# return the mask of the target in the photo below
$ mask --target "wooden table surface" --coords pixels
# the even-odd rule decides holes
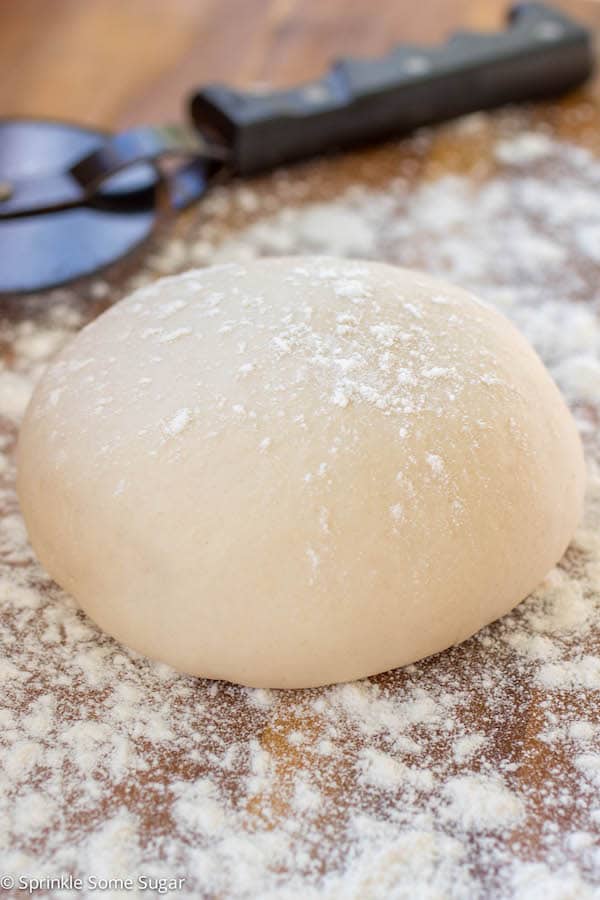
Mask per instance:
[[[38,115],[62,117],[87,124],[109,127],[180,119],[189,88],[211,81],[224,81],[238,86],[269,82],[278,87],[317,77],[332,58],[342,55],[378,55],[400,40],[428,43],[442,40],[454,28],[492,29],[500,27],[508,4],[498,0],[429,0],[420,4],[407,0],[188,0],[19,0],[0,4],[0,57],[3,71],[0,86],[0,114]],[[561,7],[588,22],[600,24],[600,4],[591,0],[563,0]]]
[[[14,547],[0,534],[0,580],[9,587],[16,567],[41,599],[28,620],[7,600],[0,614],[0,637],[12,640],[9,658],[24,687],[20,693],[7,681],[8,707],[21,724],[40,697],[56,699],[56,712],[45,733],[31,738],[58,755],[65,772],[60,796],[43,794],[51,816],[33,836],[19,832],[17,809],[44,788],[48,772],[35,770],[10,801],[11,820],[0,808],[0,823],[8,821],[14,841],[3,859],[0,828],[0,863],[9,860],[15,871],[38,860],[65,859],[72,869],[95,861],[87,853],[107,817],[118,824],[123,812],[148,856],[165,860],[167,834],[175,834],[169,850],[181,861],[199,834],[177,832],[170,816],[174,785],[198,786],[201,777],[214,776],[234,804],[242,797],[250,841],[262,828],[276,833],[290,826],[292,788],[296,778],[313,779],[335,811],[321,823],[330,843],[346,854],[343,818],[352,799],[370,800],[355,779],[357,758],[377,741],[361,734],[358,713],[348,734],[339,726],[345,757],[326,783],[327,760],[298,749],[293,740],[302,729],[312,747],[331,725],[332,693],[311,692],[298,699],[287,692],[265,701],[229,686],[170,676],[117,646],[76,613],[36,567],[25,542]],[[43,115],[113,128],[180,119],[188,89],[208,81],[283,86],[317,77],[333,56],[381,54],[401,39],[426,43],[443,39],[454,27],[499,28],[506,4],[494,0],[251,0],[5,0],[0,3],[0,115]],[[528,815],[503,842],[505,852],[543,864],[545,827],[588,829],[600,842],[600,816],[587,822],[589,796],[580,787],[566,743],[556,752],[545,745],[542,707],[565,717],[572,697],[567,692],[555,702],[528,679],[527,666],[506,657],[500,628],[413,668],[375,678],[343,696],[348,704],[368,701],[401,711],[409,703],[451,688],[462,692],[455,720],[466,733],[485,733],[487,744],[473,765],[503,766],[512,785],[531,799]],[[477,131],[439,130],[424,149],[394,144],[305,168],[302,201],[324,202],[358,181],[366,189],[383,189],[398,172],[408,172],[411,189],[447,172],[477,172],[480,179],[496,172],[492,149],[506,125],[489,116]],[[52,342],[63,339],[125,290],[129,282],[118,274],[55,294],[64,318],[53,318],[46,301],[6,305],[0,320],[0,345],[9,387],[34,382]],[[198,263],[199,246],[226,225],[231,232],[260,216],[265,196],[270,211],[297,198],[289,184],[267,177],[252,185],[253,204],[234,186],[226,224],[216,198],[179,219],[175,232],[179,244],[164,263],[160,235],[146,266],[150,277]],[[77,791],[88,775],[75,772],[64,735],[92,721],[101,742],[120,737],[127,745],[126,779],[114,783],[102,764],[93,775],[104,790],[102,802],[84,807]],[[599,149],[600,113],[593,85],[581,95],[523,113],[522,128],[535,128],[543,119],[553,134]],[[231,745],[258,748],[272,761],[269,777],[248,801],[246,760],[219,776],[209,760]],[[0,417],[0,440],[9,463],[0,472],[0,512],[13,523],[16,515],[13,452],[20,411],[12,419]],[[501,897],[485,840],[473,835],[465,841],[468,864],[485,897]],[[105,733],[114,721],[104,715],[123,684],[138,699],[118,736]],[[422,745],[436,765],[447,765],[445,735],[422,726]],[[600,3],[564,0],[563,8],[600,29]],[[43,635],[37,617],[63,635],[37,658],[37,634]],[[577,695],[579,714],[600,730],[597,705],[586,695]],[[544,802],[553,792],[575,798],[573,810],[556,813]],[[502,690],[493,688],[496,714],[488,713],[489,688],[480,673],[503,676]],[[24,724],[10,736],[0,729],[0,751],[10,754],[20,739]],[[207,894],[199,877],[188,882],[191,897],[228,897],[227,892]],[[374,257],[406,263],[382,238]],[[389,814],[406,798],[399,793],[370,812]],[[162,729],[165,716],[177,740],[150,731],[150,714]],[[377,900],[392,896],[373,887],[367,859],[364,884]],[[593,280],[587,262],[575,259],[591,297]],[[588,638],[587,653],[596,655],[600,641],[597,632]],[[425,265],[416,240],[411,265]],[[19,405],[8,403],[2,381],[0,401],[9,413]],[[313,858],[320,861],[318,823]],[[420,801],[408,798],[407,809],[415,811]],[[332,897],[368,895],[333,892]],[[577,895],[554,893],[556,900]],[[126,275],[136,274],[139,259]]]

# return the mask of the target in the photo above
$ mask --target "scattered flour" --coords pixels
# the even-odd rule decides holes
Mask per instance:
[[[490,897],[523,900],[591,900],[600,896],[600,649],[600,485],[598,427],[600,412],[600,337],[598,275],[600,220],[600,165],[589,152],[554,138],[547,127],[533,132],[515,112],[470,118],[454,127],[465,148],[478,147],[480,132],[496,135],[494,155],[485,172],[415,178],[433,137],[427,133],[387,150],[390,175],[386,189],[374,188],[379,158],[365,156],[365,179],[338,197],[326,192],[327,164],[306,168],[304,179],[276,172],[263,193],[245,185],[218,188],[207,197],[186,242],[177,239],[157,248],[147,270],[134,277],[126,290],[191,266],[248,259],[258,255],[318,252],[380,259],[425,269],[458,282],[506,312],[534,344],[568,398],[586,442],[590,472],[586,519],[560,566],[514,613],[440,656],[363,682],[298,693],[252,690],[182,676],[126,650],[102,634],[44,574],[33,558],[14,499],[14,428],[45,362],[76,328],[116,297],[106,281],[19,302],[18,313],[1,320],[3,346],[13,347],[0,373],[0,503],[0,578],[3,699],[0,708],[0,868],[8,874],[185,876],[180,896],[291,900],[459,900]],[[336,405],[386,402],[386,398],[360,388],[348,357],[330,399]],[[358,273],[338,286],[350,309],[336,324],[338,336],[350,339],[366,299]],[[160,311],[161,327],[146,338],[166,346],[195,339],[173,327],[173,317],[188,301],[183,296]],[[395,374],[408,391],[416,378],[452,390],[453,373],[429,360],[423,372],[410,368]],[[377,364],[386,374],[391,346],[403,338],[389,322],[376,326]],[[167,448],[195,418],[195,410],[176,407],[162,425]],[[428,458],[432,478],[445,479],[444,460],[432,450]],[[248,347],[240,340],[240,378],[252,378]],[[291,330],[272,345],[274,353],[286,354],[294,337]],[[278,443],[256,433],[260,449],[275,456]],[[323,462],[304,479],[328,478],[331,462]],[[398,504],[389,509],[396,527],[411,510]],[[320,556],[310,547],[305,563],[314,576]],[[329,530],[329,510],[317,510],[323,535]],[[435,301],[452,321],[452,303],[440,296]],[[215,315],[225,298],[215,294],[206,315]],[[415,329],[419,327],[418,308],[404,304]],[[260,317],[260,297],[247,314]]]
[[[524,817],[525,808],[522,800],[497,779],[478,775],[460,775],[446,781],[443,791],[449,805],[443,810],[443,815],[454,821],[459,827],[469,831],[501,830],[516,823]]]

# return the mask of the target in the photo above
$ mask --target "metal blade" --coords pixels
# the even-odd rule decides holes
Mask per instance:
[[[156,221],[155,189],[159,181],[159,174],[153,164],[137,163],[106,181],[97,204],[0,220],[0,293],[30,292],[58,285],[95,271],[124,256],[148,237]],[[106,134],[77,126],[52,121],[16,119],[0,121],[0,194],[9,202],[13,183],[35,183],[45,172],[49,177],[46,184],[53,184],[58,173],[66,173],[74,163],[103,146],[108,138]],[[102,208],[102,195],[129,198],[125,207]],[[35,193],[29,195],[29,203],[36,205]],[[133,194],[138,202],[133,206],[128,202]]]

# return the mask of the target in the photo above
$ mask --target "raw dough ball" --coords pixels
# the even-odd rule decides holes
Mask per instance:
[[[532,590],[563,554],[581,513],[584,470],[580,441],[567,407],[538,357],[507,320],[464,291],[421,274],[381,264],[321,258],[287,258],[192,271],[136,292],[83,330],[50,367],[32,399],[20,436],[18,493],[33,546],[47,570],[105,630],[129,646],[186,672],[258,686],[300,687],[352,679],[406,664],[459,642],[512,608]]]

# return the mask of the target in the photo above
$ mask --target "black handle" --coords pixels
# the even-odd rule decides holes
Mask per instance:
[[[248,174],[317,154],[399,134],[474,111],[555,95],[581,84],[594,69],[591,32],[562,13],[539,3],[525,3],[510,10],[506,30],[492,34],[461,32],[453,35],[444,45],[435,47],[400,46],[381,60],[340,59],[321,80],[290,90],[263,94],[235,91],[219,84],[202,88],[191,99],[191,113],[195,125],[203,134],[219,138],[229,150],[233,167],[238,174]]]

